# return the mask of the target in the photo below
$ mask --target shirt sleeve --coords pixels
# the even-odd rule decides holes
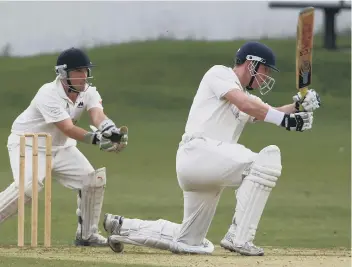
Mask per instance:
[[[65,120],[66,119],[70,118],[70,116],[68,113],[59,101],[53,97],[48,96],[50,97],[38,97],[38,98],[34,100],[36,108],[37,108],[42,115],[46,123],[53,123]]]
[[[88,101],[87,104],[86,109],[87,107],[87,111],[93,108],[99,108],[103,109],[102,100],[102,99],[99,93],[96,89],[95,89],[90,92],[89,93]],[[89,88],[88,90],[90,90]]]
[[[237,89],[242,90],[242,88],[235,76],[235,74],[231,72],[228,68],[221,66],[214,66],[208,73],[207,75],[208,83],[212,91],[216,96],[219,100],[220,99],[228,92],[232,90]]]

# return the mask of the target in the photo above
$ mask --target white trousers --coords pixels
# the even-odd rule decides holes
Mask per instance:
[[[248,170],[258,154],[253,152],[242,145],[225,143],[206,138],[197,138],[187,140],[178,148],[176,159],[176,168],[178,181],[180,186],[183,191],[184,201],[184,215],[181,225],[172,223],[164,220],[150,221],[144,221],[137,219],[126,219],[123,223],[121,231],[122,237],[116,236],[116,240],[133,244],[149,245],[150,246],[160,248],[174,247],[175,244],[183,244],[182,247],[175,249],[181,251],[188,251],[191,249],[200,253],[204,252],[203,244],[217,207],[222,192],[225,187],[237,187],[242,183],[243,175]],[[129,237],[124,238],[125,232],[130,232]]]
[[[93,167],[86,158],[75,146],[72,146],[52,151],[52,172],[59,182],[67,188],[80,190],[83,186],[83,181],[90,178],[90,174],[94,173],[94,169]],[[20,158],[20,149],[19,138],[11,134],[8,140],[8,150],[14,182],[8,186],[5,190],[0,193],[0,223],[13,215],[17,212],[17,205],[20,167],[19,168]],[[31,193],[32,169],[32,146],[26,146],[25,151],[25,183],[26,193],[25,200],[27,203],[30,199]],[[38,189],[42,189],[42,183],[45,187],[46,157],[45,150],[39,149],[38,154]]]
[[[191,245],[199,245],[206,236],[214,215],[222,192],[225,187],[237,187],[242,183],[243,175],[254,160],[257,154],[239,144],[233,144],[225,143],[207,138],[199,137],[194,139],[186,140],[178,149],[176,160],[176,169],[179,184],[183,191],[184,199],[184,216],[177,241]]]
[[[83,179],[88,179],[90,173],[94,172],[94,168],[83,154],[74,146],[64,148],[52,153],[52,172],[60,183],[66,187],[72,189],[81,189]],[[8,149],[11,167],[14,180],[18,185],[19,174],[20,148],[20,143],[8,143]],[[25,162],[25,184],[32,180],[32,146],[26,146],[25,155],[26,153]],[[46,160],[45,151],[40,150],[38,153],[38,181],[43,182],[45,175]]]

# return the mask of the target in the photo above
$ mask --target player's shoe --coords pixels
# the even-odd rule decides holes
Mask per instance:
[[[122,252],[124,248],[124,244],[115,240],[111,240],[111,235],[119,235],[120,233],[120,229],[121,229],[124,217],[117,215],[110,214],[106,213],[104,217],[103,226],[105,230],[109,235],[108,240],[108,244],[112,250],[118,253]]]
[[[110,214],[106,213],[104,217],[103,226],[106,232],[110,235],[118,235],[120,234],[120,230],[122,226],[124,217],[117,215]]]
[[[77,230],[76,234],[75,245],[78,246],[84,246],[101,247],[108,246],[107,238],[106,238],[99,233],[98,230],[92,233],[88,240],[86,240],[82,239],[81,232],[80,230]]]
[[[232,252],[236,252],[246,256],[263,256],[264,254],[264,249],[256,246],[251,242],[246,242],[243,244],[236,244],[235,239],[236,241],[235,234],[235,226],[231,225],[230,229],[229,229],[224,238],[220,241],[220,246]]]

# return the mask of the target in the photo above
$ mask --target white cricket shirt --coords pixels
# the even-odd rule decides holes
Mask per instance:
[[[237,143],[240,136],[246,123],[253,120],[254,118],[245,113],[241,112],[238,108],[223,97],[225,94],[231,90],[241,90],[245,92],[250,96],[258,99],[261,101],[258,97],[252,95],[243,89],[238,78],[232,69],[228,67],[220,65],[215,65],[206,72],[201,81],[191,107],[185,129],[185,136],[200,135],[224,142]]]
[[[75,123],[79,120],[84,110],[88,111],[90,109],[95,107],[102,108],[102,100],[96,88],[91,86],[84,92],[79,93],[79,95],[75,103],[70,100],[66,94],[58,76],[53,82],[47,83],[40,88],[27,108],[17,117],[13,123],[8,143],[15,143],[19,142],[19,134],[26,133],[31,133],[44,132],[52,135],[52,150],[54,151],[61,147],[75,146],[77,141],[68,137],[59,130],[54,123],[70,118]],[[38,143],[38,148],[45,148],[45,138],[39,138]],[[31,138],[28,138],[27,144],[29,145],[33,144]]]

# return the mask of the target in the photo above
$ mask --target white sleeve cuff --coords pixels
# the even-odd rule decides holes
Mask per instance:
[[[280,126],[285,114],[286,113],[277,110],[273,108],[269,107],[269,109],[264,120],[266,122],[272,123],[278,125],[276,126]]]
[[[100,123],[98,127],[99,131],[101,131],[101,132],[106,128],[110,126],[115,126],[114,122],[113,121],[109,119],[106,119],[104,120]]]

